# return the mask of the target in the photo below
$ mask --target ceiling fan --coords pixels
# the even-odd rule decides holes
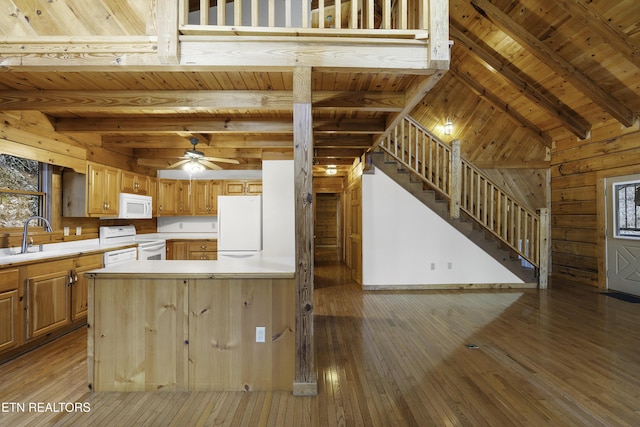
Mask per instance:
[[[203,152],[196,149],[198,142],[198,138],[191,138],[190,141],[194,148],[185,150],[184,156],[180,157],[181,160],[169,166],[168,169],[173,169],[182,166],[182,168],[192,173],[204,170],[207,168],[215,170],[220,170],[223,168],[212,162],[239,164],[239,160],[214,157],[206,157]]]

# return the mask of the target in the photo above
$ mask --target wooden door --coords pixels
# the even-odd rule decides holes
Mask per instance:
[[[217,215],[217,200],[220,190],[220,185],[219,181],[209,181],[197,180],[192,182],[193,202],[193,215]]]
[[[362,220],[361,197],[361,182],[359,181],[350,187],[350,237],[350,266],[352,279],[358,283],[362,283]]]
[[[18,281],[19,274],[17,269],[7,269],[0,271],[0,352],[16,347],[22,343],[22,324],[20,320]]]
[[[224,195],[245,195],[245,181],[233,180],[223,180],[224,190]]]
[[[103,189],[105,178],[104,179],[105,172],[105,168],[96,164],[89,164],[88,169],[87,210],[88,215],[102,215],[106,207],[104,198],[103,197],[104,189]]]
[[[252,181],[248,181],[246,182],[245,193],[247,195],[261,195],[262,193],[262,181],[260,180],[254,180]]]
[[[607,289],[614,290],[640,296],[640,175],[630,175],[605,179],[606,228],[607,268]]]
[[[120,171],[117,169],[106,167],[104,173],[104,182],[103,189],[104,193],[103,195],[106,205],[105,214],[110,215],[117,215],[119,210],[120,177]]]
[[[189,259],[189,255],[188,246],[186,241],[167,241],[166,244],[167,249],[166,260],[185,260]]]
[[[74,321],[87,316],[88,304],[88,280],[86,276],[86,272],[104,267],[100,256],[92,256],[90,257],[85,257],[90,263],[72,270],[71,274],[72,278],[71,293],[71,320]]]
[[[160,179],[158,183],[158,216],[169,215],[177,215],[178,211],[177,192],[178,181],[169,179]]]
[[[193,186],[192,181],[185,180],[178,182],[177,192],[178,198],[178,207],[177,205],[179,215],[191,215],[192,211],[192,190]]]
[[[315,244],[314,257],[316,261],[341,261],[342,245],[341,240],[342,231],[340,226],[341,222],[340,194],[336,193],[316,193],[314,228]]]
[[[27,306],[28,334],[29,339],[46,334],[55,329],[70,323],[69,295],[70,283],[70,279],[69,270],[57,272],[29,278],[27,282],[28,290],[27,292],[28,298]]]

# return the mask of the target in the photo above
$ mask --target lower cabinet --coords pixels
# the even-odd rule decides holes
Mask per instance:
[[[0,270],[0,352],[12,349],[18,346],[23,342],[22,323],[20,314],[19,279],[19,269]]]
[[[71,320],[69,305],[70,297],[70,274],[69,270],[61,270],[63,271],[41,272],[36,275],[30,276],[27,280],[27,339],[31,339],[48,333],[55,329],[69,324]],[[47,266],[42,266],[42,270],[48,270]]]
[[[194,260],[217,260],[217,241],[202,240],[200,241],[193,241],[189,242],[188,246],[189,252],[189,259]]]
[[[89,256],[79,259],[79,263],[80,265],[72,270],[71,301],[71,321],[87,318],[88,302],[88,279],[86,276],[86,272],[104,267],[103,266],[103,259],[101,255],[96,256]]]
[[[0,360],[27,350],[74,327],[85,322],[87,316],[88,300],[88,292],[86,272],[103,267],[102,254],[95,254],[70,258],[39,262],[11,269],[0,269]]]
[[[173,240],[167,241],[167,259],[178,260],[217,260],[217,241],[209,239],[198,239],[196,240]]]

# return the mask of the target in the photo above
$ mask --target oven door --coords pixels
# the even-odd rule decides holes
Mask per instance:
[[[154,241],[140,242],[138,245],[138,260],[166,260],[166,242],[163,240],[156,240]]]

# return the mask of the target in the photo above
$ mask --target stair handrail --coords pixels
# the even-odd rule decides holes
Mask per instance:
[[[455,140],[450,145],[443,142],[412,118],[407,116],[392,130],[387,134],[379,147],[449,201],[451,216],[456,219],[461,209],[520,256],[537,268],[541,268],[541,260],[546,270],[547,244],[547,209],[540,209],[540,216],[492,181],[489,177],[460,155],[459,141]],[[542,275],[547,273],[540,271],[541,289],[543,280]]]

